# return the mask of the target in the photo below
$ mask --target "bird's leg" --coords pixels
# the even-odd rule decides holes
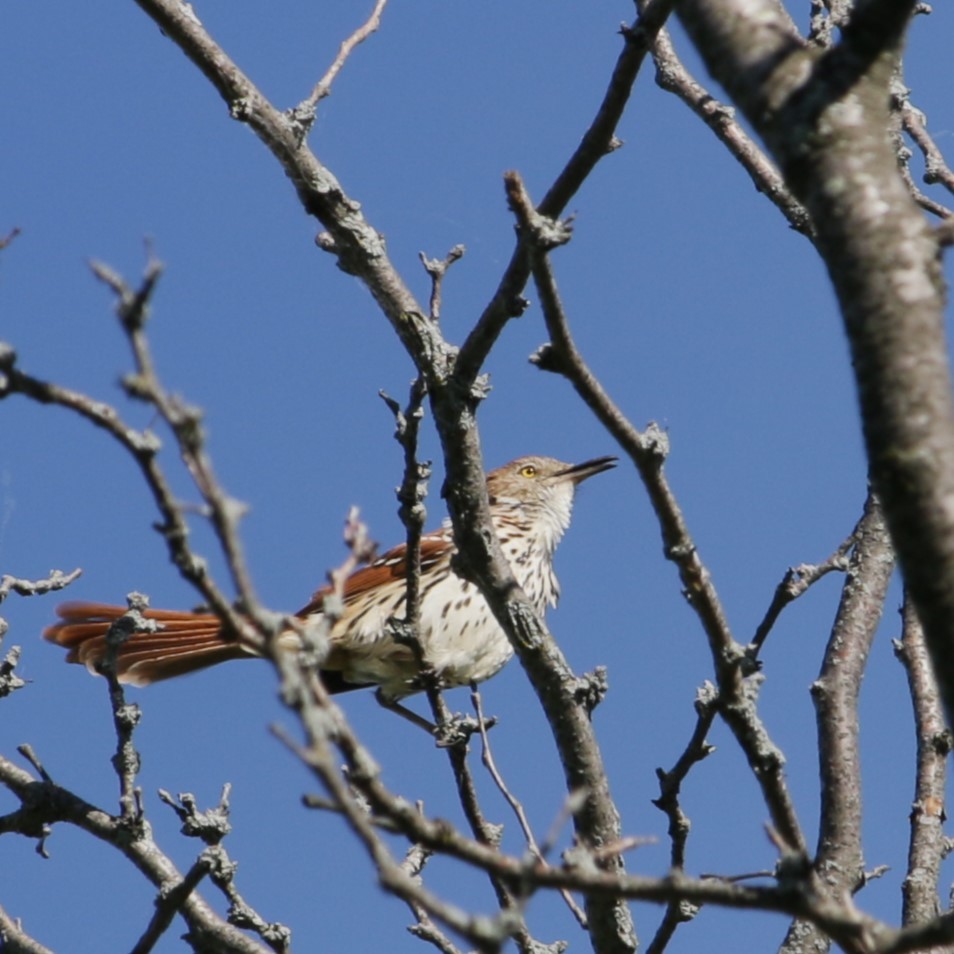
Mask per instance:
[[[379,705],[397,714],[408,721],[434,736],[438,736],[438,727],[434,724],[397,701],[386,696],[379,687],[375,692],[375,698]]]
[[[467,744],[471,736],[480,731],[479,722],[471,716],[452,714],[445,709],[445,714],[436,725],[395,700],[388,698],[379,688],[375,693],[375,698],[379,705],[393,712],[427,732],[434,738],[438,747],[445,748]],[[488,720],[487,728],[496,720]]]

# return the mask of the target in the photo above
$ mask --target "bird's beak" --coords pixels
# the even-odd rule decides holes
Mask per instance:
[[[604,456],[571,466],[555,476],[562,478],[570,478],[576,486],[590,477],[615,467],[618,459],[614,456]]]

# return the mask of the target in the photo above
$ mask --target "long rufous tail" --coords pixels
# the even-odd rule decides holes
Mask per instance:
[[[148,619],[157,621],[162,628],[154,633],[137,633],[120,646],[117,661],[117,676],[121,682],[142,686],[234,659],[254,657],[252,652],[224,635],[219,620],[211,614],[147,609],[143,614]],[[43,631],[44,638],[69,650],[66,661],[83,664],[96,674],[106,652],[106,633],[112,623],[128,611],[122,607],[88,602],[69,602],[56,607],[61,621]]]

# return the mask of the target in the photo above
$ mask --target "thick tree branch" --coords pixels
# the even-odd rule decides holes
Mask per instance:
[[[954,597],[954,451],[954,407],[942,316],[946,292],[938,263],[938,243],[898,172],[897,158],[888,137],[889,87],[903,28],[916,3],[867,3],[858,10],[844,42],[821,56],[803,46],[787,18],[771,0],[686,0],[679,13],[712,72],[726,87],[767,142],[795,194],[805,204],[816,227],[816,246],[824,259],[839,300],[853,360],[872,479],[881,500],[910,594],[921,620],[949,720],[954,716]]]
[[[894,567],[893,551],[877,498],[869,494],[864,515],[853,533],[854,543],[845,584],[820,673],[811,690],[817,713],[819,768],[821,783],[821,809],[818,846],[813,864],[818,886],[835,899],[851,895],[864,885],[865,873],[862,840],[861,770],[859,746],[858,697],[871,646],[882,614],[887,590]],[[828,942],[816,926],[797,921],[791,926],[781,950],[788,954],[823,947]]]

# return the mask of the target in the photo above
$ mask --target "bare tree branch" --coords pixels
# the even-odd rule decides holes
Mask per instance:
[[[493,301],[504,304],[503,313],[490,305],[458,354],[443,339],[436,324],[428,319],[389,259],[380,234],[362,217],[359,204],[346,195],[333,174],[304,146],[301,127],[277,110],[214,42],[197,20],[172,0],[137,0],[140,6],[204,73],[229,105],[231,114],[248,125],[278,160],[295,187],[304,208],[325,226],[318,245],[335,254],[341,268],[363,280],[425,379],[445,457],[447,500],[464,571],[474,578],[516,650],[553,727],[570,790],[589,785],[590,801],[575,819],[580,835],[597,846],[619,840],[619,818],[608,792],[601,759],[587,712],[568,719],[566,713],[580,708],[571,688],[574,678],[523,594],[519,590],[492,530],[474,413],[486,387],[477,377],[484,358],[512,311],[512,302],[530,274],[524,265],[508,271]],[[611,137],[651,38],[669,13],[669,0],[660,0],[637,27],[627,33],[627,43],[596,121],[550,194],[549,202],[565,203],[611,144]],[[636,944],[630,915],[625,906],[596,899],[600,916],[588,913],[600,954],[628,954]],[[606,859],[605,864],[621,866],[621,861]]]
[[[55,954],[51,950],[27,935],[18,921],[12,918],[0,906],[0,946],[8,954]]]
[[[494,760],[487,729],[487,721],[484,717],[480,694],[475,685],[471,691],[471,697],[478,719],[481,742],[481,760],[501,794],[516,816],[530,852],[535,858],[543,861],[545,856],[535,837],[523,806],[506,784]],[[560,890],[565,904],[581,928],[586,929],[587,925],[585,912],[580,909],[568,891]],[[579,792],[576,801],[582,800]]]
[[[542,369],[564,375],[634,463],[647,490],[662,531],[665,555],[677,565],[685,594],[707,636],[719,691],[719,711],[744,751],[762,792],[779,836],[793,854],[804,856],[806,845],[784,777],[784,759],[755,712],[760,680],[742,646],[734,639],[709,571],[701,560],[662,468],[668,452],[668,440],[654,424],[642,433],[632,426],[602,387],[575,347],[546,252],[555,225],[536,213],[517,173],[508,173],[508,196],[522,231],[535,236],[534,278],[551,340],[532,356],[531,361]]]
[[[136,371],[122,380],[128,395],[153,406],[172,430],[189,473],[209,509],[209,516],[225,553],[227,564],[242,605],[252,614],[260,610],[238,535],[238,523],[245,511],[244,506],[226,494],[213,473],[211,461],[205,450],[201,421],[202,411],[167,392],[159,380],[145,332],[151,298],[162,272],[162,264],[150,254],[142,284],[135,291],[114,271],[102,263],[94,262],[91,267],[95,275],[112,289],[117,299],[117,314],[131,346]]]
[[[941,151],[927,129],[927,119],[924,113],[912,105],[909,98],[905,96],[902,109],[903,128],[919,148],[923,156],[925,164],[924,182],[928,184],[940,184],[949,192],[954,194],[954,173],[948,165]]]
[[[118,850],[154,885],[163,892],[173,891],[185,880],[170,859],[161,850],[146,827],[131,833],[125,820],[99,809],[49,779],[38,780],[0,755],[0,783],[21,801],[21,809],[0,818],[0,834],[12,831],[31,838],[46,837],[46,827],[60,821],[70,823]],[[191,893],[179,908],[191,933],[204,950],[221,954],[271,954],[270,949],[262,946],[222,920],[197,894]]]
[[[656,35],[668,19],[674,0],[655,0],[643,8],[635,24],[621,29],[625,43],[613,70],[606,93],[594,119],[580,141],[579,145],[540,203],[540,213],[552,219],[559,216],[601,159],[620,145],[615,133],[639,71]],[[521,295],[530,277],[531,267],[527,248],[519,238],[515,250],[493,296],[462,346],[456,367],[460,385],[470,386],[476,378],[488,353],[505,325],[511,318],[521,315],[526,305]]]
[[[660,29],[652,48],[652,54],[656,69],[656,82],[663,89],[676,95],[704,122],[748,174],[757,190],[766,196],[783,214],[792,228],[809,236],[812,231],[810,219],[804,207],[795,199],[778,170],[769,158],[735,118],[735,110],[718,100],[693,77],[677,55],[668,29]]]
[[[314,119],[317,104],[331,93],[331,86],[355,47],[363,42],[378,29],[387,0],[376,0],[374,8],[367,21],[342,43],[335,59],[325,74],[315,86],[309,97],[296,107],[294,113],[299,122],[309,125]]]
[[[442,260],[428,258],[422,251],[418,254],[424,268],[431,279],[431,292],[429,304],[429,317],[435,322],[440,320],[442,300],[443,281],[448,269],[465,254],[465,248],[461,243],[453,247]]]
[[[693,766],[710,755],[714,748],[707,741],[707,736],[717,713],[718,697],[710,683],[699,690],[695,703],[697,722],[687,746],[672,769],[667,772],[658,767],[656,771],[661,795],[652,803],[666,814],[669,821],[668,832],[671,844],[670,865],[671,870],[684,870],[686,863],[686,848],[691,824],[680,803],[679,797],[682,784]],[[682,899],[668,902],[664,917],[647,949],[647,954],[662,954],[679,925],[693,919],[698,912],[698,908]]]
[[[859,745],[858,697],[870,650],[883,610],[884,602],[894,567],[893,551],[877,498],[869,494],[864,514],[852,536],[853,546],[846,580],[819,677],[811,688],[817,714],[819,767],[821,782],[821,809],[818,845],[813,865],[819,886],[834,898],[849,896],[866,883],[862,843],[861,771]],[[780,950],[789,953],[826,947],[827,940],[814,925],[794,922]]]
[[[39,595],[61,590],[76,580],[81,574],[82,570],[78,568],[68,574],[55,569],[45,578],[38,580],[27,580],[8,575],[0,575],[0,605],[12,591],[23,596]],[[27,683],[15,673],[21,654],[21,647],[14,645],[7,652],[0,663],[0,699],[24,687]],[[0,643],[1,645],[9,629],[7,621],[0,616]],[[0,370],[0,390],[3,386],[2,373]],[[0,341],[0,354],[4,346]]]
[[[578,843],[559,863],[548,858],[556,836],[537,847],[528,821],[494,765],[478,695],[475,702],[488,771],[518,816],[532,851],[518,857],[500,851],[500,828],[484,817],[468,762],[466,725],[447,750],[472,837],[394,794],[316,674],[317,651],[278,652],[271,636],[295,623],[267,611],[257,599],[238,533],[243,508],[223,490],[205,448],[199,411],[164,391],[143,331],[161,268],[153,258],[137,288],[102,264],[93,268],[116,295],[119,319],[132,347],[136,372],[125,379],[127,393],[154,406],[171,431],[227,560],[240,605],[234,608],[188,545],[185,513],[157,462],[158,440],[126,426],[113,408],[20,371],[11,348],[0,348],[0,398],[16,393],[71,409],[109,433],[136,460],[158,507],[170,555],[231,631],[274,658],[285,701],[304,726],[306,744],[285,741],[325,787],[323,804],[343,817],[389,892],[406,902],[417,922],[410,930],[445,954],[460,954],[445,929],[494,954],[513,938],[523,954],[562,948],[537,942],[527,930],[524,910],[537,891],[581,892],[596,954],[630,954],[637,943],[627,902],[634,899],[666,905],[650,951],[660,953],[701,904],[784,913],[793,919],[787,949],[838,944],[851,954],[886,954],[954,943],[954,916],[937,916],[937,869],[943,853],[943,761],[949,747],[911,609],[902,648],[919,726],[918,788],[905,897],[905,927],[898,930],[857,910],[852,895],[865,880],[860,827],[857,695],[891,568],[890,549],[874,497],[853,537],[849,575],[816,686],[823,792],[818,857],[812,863],[784,774],[784,758],[758,714],[758,650],[783,607],[828,571],[844,568],[846,546],[822,564],[790,570],[749,648],[738,643],[664,471],[669,439],[655,424],[639,432],[615,405],[575,348],[547,253],[572,237],[569,225],[558,218],[602,157],[619,147],[616,128],[648,50],[654,54],[661,84],[677,93],[712,129],[793,226],[811,237],[829,265],[851,339],[875,487],[881,495],[950,713],[954,710],[954,592],[954,415],[940,317],[939,247],[953,242],[949,219],[932,232],[920,210],[948,217],[950,211],[914,186],[902,154],[902,127],[922,152],[931,180],[953,190],[948,169],[921,117],[902,96],[888,109],[898,49],[915,0],[817,0],[806,41],[778,0],[683,0],[679,12],[708,65],[767,145],[771,159],[746,134],[731,112],[688,75],[663,28],[673,0],[640,1],[601,105],[582,142],[536,209],[515,173],[505,183],[520,228],[510,263],[459,353],[439,327],[443,277],[458,248],[440,263],[421,257],[432,284],[426,313],[386,254],[383,238],[305,142],[317,109],[355,47],[377,28],[385,0],[347,41],[308,99],[286,113],[272,105],[208,35],[189,5],[173,0],[136,0],[218,89],[232,116],[248,125],[276,157],[306,210],[323,225],[316,243],[368,288],[417,368],[417,387],[406,410],[392,402],[406,454],[401,496],[409,559],[404,630],[411,645],[417,640],[425,467],[416,460],[418,411],[427,392],[444,453],[460,571],[475,581],[509,636],[553,730],[569,794],[561,823],[572,815]],[[621,853],[643,839],[623,834],[590,715],[607,688],[603,673],[577,678],[510,572],[491,527],[475,413],[489,386],[481,371],[504,326],[525,308],[524,289],[532,273],[551,339],[533,358],[538,367],[564,375],[632,459],[656,511],[664,546],[708,641],[716,685],[703,688],[691,741],[670,772],[659,771],[659,806],[669,818],[671,873],[661,878],[626,875]],[[252,912],[233,884],[234,865],[218,843],[227,828],[227,791],[218,810],[199,812],[190,796],[161,796],[208,845],[183,878],[151,841],[136,780],[139,759],[131,741],[139,709],[128,705],[106,659],[116,732],[121,813],[108,816],[58,786],[29,747],[22,749],[37,778],[0,758],[0,780],[20,801],[20,808],[0,818],[0,829],[37,839],[42,852],[54,823],[68,820],[123,851],[159,887],[155,914],[135,950],[145,954],[181,912],[197,950],[262,951],[266,948],[217,920],[193,890],[207,874],[230,900],[232,921],[253,929],[276,952],[288,948],[287,930]],[[706,739],[716,714],[725,719],[760,786],[779,860],[770,885],[743,885],[746,875],[687,876],[688,823],[679,792],[691,768],[711,751]],[[437,853],[488,875],[501,910],[485,917],[452,903],[422,880],[426,859]],[[354,515],[350,560],[331,577],[340,598],[346,573],[370,553],[364,528]],[[437,682],[424,680],[432,710],[442,727],[454,724]],[[0,910],[0,939],[36,953]],[[114,645],[138,625],[134,606],[128,620],[109,634]],[[13,652],[0,667],[0,687],[13,684]],[[322,628],[334,625],[335,600],[330,597]],[[23,583],[3,577],[0,599]],[[393,835],[411,844],[401,858]]]
[[[67,574],[55,569],[45,578],[38,580],[28,580],[6,575],[0,576],[0,604],[4,601],[11,591],[21,596],[44,595],[50,592],[60,591],[75,581],[81,575],[82,570],[78,568]]]
[[[209,861],[201,855],[185,875],[181,883],[156,899],[156,910],[143,934],[132,949],[131,954],[149,954],[162,936],[169,928],[185,902],[197,888],[209,870]]]
[[[806,593],[811,586],[832,571],[845,572],[849,567],[847,555],[856,541],[853,534],[840,545],[836,551],[824,561],[819,564],[801,564],[796,567],[790,567],[777,587],[771,603],[750,644],[754,655],[759,652],[776,621],[786,606]]]
[[[954,404],[942,320],[944,285],[938,262],[938,244],[897,170],[897,158],[885,131],[888,126],[888,87],[897,62],[895,52],[915,2],[861,4],[845,30],[843,42],[821,56],[805,47],[786,16],[771,0],[689,0],[679,13],[709,66],[766,140],[793,189],[809,210],[817,230],[816,245],[826,262],[839,300],[851,349],[873,482],[881,500],[912,598],[918,610],[949,718],[954,711],[954,650],[949,635],[954,627],[954,590],[944,582],[954,577],[954,512],[946,503],[954,497]]]
[[[184,513],[158,460],[160,441],[151,431],[137,431],[124,423],[115,408],[80,393],[34,377],[16,367],[16,355],[12,348],[0,341],[0,399],[16,394],[21,394],[39,403],[56,405],[72,411],[108,433],[132,458],[137,465],[163,521],[156,527],[164,538],[172,561],[184,578],[198,590],[227,626],[253,644],[262,639],[242,616],[238,614],[208,574],[205,561],[196,555],[189,546],[189,529]],[[147,286],[155,283],[147,275]]]
[[[910,837],[907,870],[902,887],[903,908],[902,920],[905,925],[924,923],[941,913],[938,893],[941,861],[951,852],[951,841],[944,834],[947,765],[952,746],[951,732],[945,725],[935,678],[931,669],[922,631],[911,603],[906,600],[904,605],[902,639],[895,643],[895,651],[905,668],[912,697],[917,744],[917,768],[913,806],[910,818]]]

